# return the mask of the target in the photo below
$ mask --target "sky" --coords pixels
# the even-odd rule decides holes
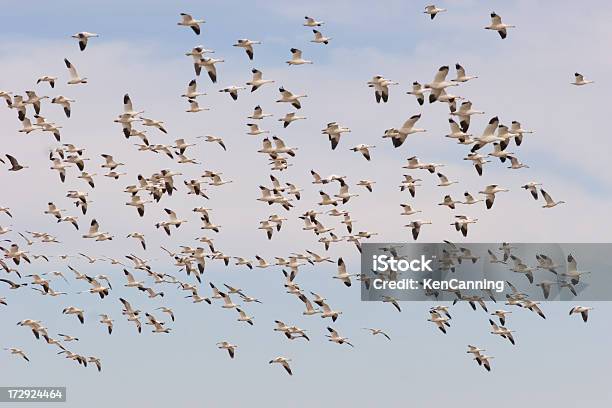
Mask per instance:
[[[612,181],[608,158],[612,143],[607,135],[608,102],[612,6],[600,0],[587,8],[574,2],[488,1],[445,1],[436,5],[449,9],[431,21],[419,2],[312,1],[305,3],[230,0],[223,2],[108,1],[86,5],[75,1],[25,3],[17,7],[3,7],[0,89],[20,94],[32,89],[43,95],[75,98],[70,119],[55,105],[44,102],[41,114],[62,126],[62,141],[86,148],[87,170],[98,174],[93,191],[70,168],[64,185],[49,167],[48,151],[58,145],[48,133],[22,134],[14,111],[1,106],[2,154],[11,153],[31,168],[15,173],[0,171],[0,206],[11,207],[14,219],[0,213],[0,225],[14,231],[0,237],[25,244],[15,232],[46,231],[58,237],[62,244],[35,244],[26,249],[33,254],[110,256],[120,259],[131,252],[149,260],[153,269],[192,282],[158,246],[176,250],[204,234],[192,207],[212,207],[211,220],[223,227],[214,237],[215,247],[232,256],[267,258],[308,250],[325,253],[313,234],[302,230],[301,212],[318,208],[319,192],[309,173],[346,175],[355,197],[345,206],[356,221],[355,230],[377,232],[372,242],[404,242],[412,240],[399,204],[410,203],[434,223],[423,227],[419,242],[609,242],[612,223],[609,213]],[[69,276],[69,284],[56,279],[51,286],[71,295],[53,298],[28,290],[9,291],[0,285],[9,305],[0,309],[0,346],[22,348],[32,360],[29,364],[6,353],[0,356],[0,386],[68,386],[68,407],[117,405],[166,406],[356,406],[450,403],[457,407],[495,402],[498,407],[543,404],[562,407],[611,405],[612,395],[605,381],[612,354],[608,347],[610,303],[596,301],[588,323],[567,314],[575,302],[549,302],[542,305],[547,320],[515,308],[506,325],[516,332],[517,346],[489,333],[488,315],[461,303],[451,309],[451,327],[445,336],[427,321],[430,302],[403,303],[401,314],[388,304],[360,301],[359,284],[348,288],[333,279],[335,264],[301,267],[297,280],[303,289],[323,294],[343,315],[332,326],[353,342],[354,348],[329,343],[324,336],[329,321],[301,315],[304,304],[284,291],[280,267],[255,270],[208,261],[201,293],[208,295],[207,282],[238,286],[264,303],[243,305],[255,322],[253,327],[236,321],[237,313],[214,304],[193,304],[170,285],[154,288],[165,291],[165,298],[150,299],[125,286],[122,268],[102,261],[91,264],[77,257],[67,263],[88,275],[108,274],[115,288],[105,300],[77,292],[88,288],[68,275],[66,263],[55,258],[19,268],[23,274],[61,270]],[[508,170],[497,161],[486,165],[482,178],[464,158],[467,149],[448,140],[448,108],[440,103],[420,105],[407,92],[412,81],[430,82],[439,67],[460,62],[477,79],[450,89],[486,113],[472,118],[470,130],[478,137],[492,116],[507,124],[516,119],[533,132],[520,147],[509,146],[530,169]],[[259,125],[298,149],[289,169],[274,176],[305,189],[292,212],[258,202],[259,185],[270,185],[267,158],[259,153],[262,137],[246,136],[248,117],[257,103],[273,115]],[[164,121],[169,135],[147,129],[152,143],[171,143],[179,137],[199,144],[186,152],[203,164],[183,166],[163,156],[137,151],[135,139],[126,140],[113,120],[121,111],[125,92],[146,116]],[[139,219],[122,190],[140,174],[148,176],[165,168],[181,172],[179,192],[147,207],[145,216]],[[491,211],[475,205],[458,211],[479,219],[465,239],[449,225],[454,213],[436,204],[448,193],[456,198],[495,183],[511,191],[499,194]],[[14,323],[27,318],[42,320],[51,333],[75,334],[81,341],[69,345],[73,352],[101,357],[104,371],[79,367]],[[212,110],[190,115],[182,95],[194,75],[191,58],[183,55],[198,44],[216,50],[218,84],[199,76],[200,104]],[[177,318],[170,334],[152,334],[148,325],[139,336],[120,313],[119,296],[162,318],[157,306],[172,306]],[[446,164],[441,172],[460,183],[441,190],[434,174],[410,173],[424,179],[414,199],[398,190],[406,158],[415,155],[422,160]],[[210,200],[185,196],[182,179],[198,178],[206,169],[220,172],[234,183],[207,189]],[[277,103],[279,86],[308,95],[299,114],[308,117],[284,129],[276,119],[294,109]],[[381,135],[417,113],[426,132],[413,135],[397,150]],[[217,89],[249,81],[252,67],[276,82],[253,93],[242,91],[236,103]],[[542,209],[520,185],[531,180],[541,182],[554,199],[568,202],[553,209]],[[377,104],[367,83],[376,73],[396,81],[387,104]],[[359,254],[351,243],[332,244],[328,256],[345,258],[349,271],[359,271]],[[312,341],[290,341],[272,330],[276,319],[305,328]],[[128,175],[116,181],[101,177],[102,153],[114,155]],[[476,344],[495,357],[491,374],[476,365],[465,352],[467,344]],[[325,22],[320,31],[333,38],[328,46],[310,43],[312,32],[301,24],[307,14]],[[79,219],[81,232],[43,213],[49,200]],[[189,220],[169,237],[153,225],[165,219],[164,207]],[[493,10],[514,26],[505,41],[484,28]],[[93,217],[116,239],[101,243],[79,238]],[[289,219],[269,242],[257,223],[274,212]],[[321,130],[332,120],[350,128],[333,152]],[[84,217],[65,196],[70,189],[87,191],[93,203]],[[182,11],[206,20],[200,36],[176,24]],[[232,44],[241,37],[261,41],[253,61]],[[70,59],[89,84],[68,86],[64,58]],[[287,67],[291,47],[301,48],[313,65]],[[82,53],[70,35],[80,31],[99,33]],[[292,359],[293,377],[267,362],[280,354]],[[86,325],[60,312],[69,305],[85,308]],[[375,144],[370,162],[348,149],[360,143]],[[224,339],[239,346],[234,361],[214,345]],[[102,312],[116,320],[112,336],[96,321]],[[583,88],[570,85],[576,70],[596,82]],[[223,137],[229,151],[196,138],[209,134]],[[146,234],[147,252],[125,235],[136,230]],[[44,74],[60,76],[55,89],[34,82]],[[373,194],[354,185],[360,179],[376,180]],[[321,215],[321,220],[346,235],[340,220]],[[393,339],[369,335],[363,327],[380,327]],[[337,184],[323,189],[336,194]]]

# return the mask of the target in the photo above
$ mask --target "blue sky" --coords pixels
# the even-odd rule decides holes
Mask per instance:
[[[15,230],[1,238],[20,241],[16,231],[49,231],[63,242],[58,246],[32,245],[31,253],[79,253],[118,257],[132,252],[149,259],[154,269],[188,280],[158,248],[195,244],[193,238],[201,235],[198,219],[189,211],[198,204],[214,208],[212,219],[223,226],[214,243],[227,254],[252,258],[258,253],[267,259],[309,249],[322,254],[323,248],[310,233],[302,231],[298,213],[317,207],[318,187],[312,185],[309,170],[347,175],[352,185],[364,177],[376,180],[375,195],[350,187],[361,195],[347,204],[359,230],[379,231],[378,241],[399,242],[411,239],[398,203],[411,202],[435,223],[422,231],[422,241],[609,242],[611,178],[607,162],[612,143],[607,135],[609,75],[612,64],[607,48],[612,36],[608,22],[612,9],[605,1],[587,8],[572,2],[555,2],[554,6],[526,1],[449,1],[437,4],[450,10],[430,21],[419,2],[315,1],[289,4],[278,1],[181,2],[179,6],[160,1],[90,3],[59,1],[3,7],[0,89],[21,93],[32,88],[44,95],[64,94],[77,100],[68,120],[57,106],[44,104],[42,114],[63,126],[61,140],[86,147],[90,171],[102,174],[100,153],[110,153],[126,163],[127,177],[115,182],[98,176],[96,189],[90,192],[71,168],[64,186],[48,168],[47,150],[57,144],[46,134],[21,135],[14,111],[0,108],[5,153],[13,153],[33,168],[14,174],[1,173],[0,205],[13,208],[14,220],[0,214],[0,224]],[[517,346],[489,334],[487,315],[462,303],[452,308],[452,327],[445,337],[427,321],[429,303],[405,303],[401,314],[387,304],[360,302],[359,286],[348,289],[332,278],[335,266],[303,267],[298,278],[301,287],[324,295],[344,314],[333,326],[356,345],[355,349],[332,344],[323,337],[329,321],[301,315],[302,303],[284,291],[280,267],[254,272],[209,261],[204,280],[241,287],[265,303],[244,306],[255,319],[254,327],[236,321],[237,312],[203,304],[193,305],[171,286],[163,287],[166,298],[151,300],[125,287],[120,267],[71,259],[70,264],[85,273],[110,275],[115,289],[105,301],[74,293],[87,288],[79,281],[53,281],[53,288],[71,293],[69,297],[49,298],[29,290],[12,292],[0,287],[10,306],[0,309],[1,347],[22,347],[31,358],[30,365],[8,355],[1,355],[0,385],[67,385],[70,407],[147,406],[345,406],[452,404],[458,406],[497,405],[610,406],[612,394],[604,382],[612,357],[608,346],[610,304],[597,302],[588,324],[566,315],[573,302],[543,304],[547,319],[517,309],[507,323],[516,332]],[[481,179],[462,158],[466,149],[443,138],[447,131],[447,108],[440,103],[420,107],[407,92],[412,81],[429,82],[440,65],[457,63],[479,78],[453,90],[487,113],[473,119],[471,130],[478,136],[490,117],[497,115],[504,124],[516,119],[535,131],[516,152],[531,168],[516,172],[492,162]],[[290,169],[275,176],[305,188],[304,196],[281,231],[269,243],[256,224],[273,212],[286,216],[283,210],[257,202],[258,185],[268,183],[267,159],[257,153],[261,139],[245,135],[247,116],[257,103],[276,115],[260,124],[299,149]],[[443,173],[462,182],[448,190],[454,197],[496,182],[512,190],[497,200],[492,211],[472,207],[465,212],[480,219],[465,240],[450,228],[451,212],[434,204],[445,194],[428,174],[414,201],[397,190],[407,156],[446,163]],[[192,179],[207,169],[221,171],[235,183],[208,190],[211,201],[188,199],[182,193],[147,207],[146,217],[137,220],[122,189],[140,174],[146,175],[169,167]],[[204,164],[190,168],[136,149],[111,120],[121,111],[121,97],[126,91],[147,116],[166,121],[168,136],[148,130],[153,143],[170,143],[180,137],[201,143],[188,153]],[[49,200],[77,215],[65,192],[71,188],[88,191],[93,201],[89,215],[79,217],[82,230],[93,216],[118,239],[94,244],[43,214]],[[201,43],[223,59],[216,86],[203,75],[197,85],[208,94],[199,101],[213,110],[191,115],[180,96],[194,75],[190,59],[183,54]],[[73,351],[102,358],[103,373],[79,367],[14,323],[25,318],[42,320],[52,333],[70,333],[80,338]],[[177,317],[170,335],[153,334],[147,325],[140,336],[120,314],[121,295],[148,312],[162,305],[172,306]],[[301,113],[309,117],[283,130],[275,120],[291,109],[275,103],[278,85],[306,94]],[[418,112],[428,133],[411,136],[402,148],[394,150],[381,134]],[[216,89],[248,80],[253,66],[277,82],[252,94],[244,92],[236,103]],[[555,199],[568,201],[567,205],[545,211],[519,186],[529,180],[540,180]],[[386,105],[377,105],[366,83],[376,73],[399,81]],[[152,225],[165,218],[164,206],[191,220],[168,239]],[[273,330],[275,318],[307,329],[312,342],[288,341]],[[333,153],[320,129],[333,120],[353,129]],[[327,47],[310,43],[311,32],[301,24],[305,14],[327,22],[320,30],[334,39]],[[477,344],[495,356],[492,374],[480,369],[465,353],[466,344]],[[516,27],[505,40],[483,29],[492,9]],[[331,257],[343,256],[352,272],[359,270],[359,255],[351,244],[332,245]],[[66,87],[65,56],[73,62],[90,83],[76,88]],[[206,20],[200,36],[176,24],[181,11]],[[252,62],[232,43],[245,37],[262,41]],[[100,33],[82,54],[69,35],[84,30]],[[286,67],[290,47],[297,46],[313,66]],[[65,261],[24,266],[23,274],[67,269]],[[372,163],[347,150],[358,143],[375,144]],[[206,134],[222,135],[228,146],[227,154],[195,137]],[[280,354],[292,358],[293,377],[267,362]],[[60,313],[69,304],[86,309],[86,325]],[[34,83],[43,73],[61,76],[55,91]],[[125,236],[136,229],[145,233],[149,250],[145,252]],[[240,346],[234,361],[214,345],[224,339]],[[109,313],[117,325],[111,337],[97,321],[100,313]],[[570,85],[576,70],[597,82],[579,89]],[[393,340],[370,336],[362,327],[381,327]],[[322,218],[340,231],[338,220]]]

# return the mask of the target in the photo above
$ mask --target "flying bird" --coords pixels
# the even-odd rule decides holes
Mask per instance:
[[[80,32],[73,35],[72,34],[72,38],[74,38],[78,40],[80,50],[83,51],[85,50],[87,45],[90,38],[99,37],[99,35],[95,33],[85,32]]]

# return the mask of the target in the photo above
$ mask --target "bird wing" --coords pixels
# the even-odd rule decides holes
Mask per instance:
[[[298,49],[294,48],[291,49],[292,55],[292,59],[297,60],[302,58],[302,51]]]
[[[401,130],[405,130],[404,129],[408,130],[412,129],[412,128],[420,118],[421,116],[419,113],[418,115],[414,115],[412,116],[407,120],[404,123]]]
[[[461,65],[457,63],[455,66],[457,72],[457,76],[458,78],[465,77],[465,70]]]
[[[71,78],[75,79],[78,78],[78,74],[76,69],[72,63],[67,59],[64,59],[64,61],[66,65],[69,70]]]
[[[449,67],[447,66],[443,66],[439,68],[439,69],[436,73],[433,82],[436,83],[445,81],[447,75],[449,71]]]
[[[346,275],[346,266],[342,258],[338,258],[338,275]]]
[[[554,201],[551,197],[545,190],[541,189],[540,188],[541,193],[547,204],[553,204],[554,202]]]
[[[96,219],[93,219],[91,222],[89,230],[89,234],[94,234],[98,233],[99,227],[99,225]]]

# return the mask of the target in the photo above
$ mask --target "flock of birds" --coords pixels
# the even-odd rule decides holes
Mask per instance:
[[[449,288],[434,290],[423,287],[423,293],[433,300],[441,299],[443,294],[448,293],[452,299],[452,306],[464,301],[475,311],[480,307],[485,313],[498,318],[499,324],[488,318],[491,329],[490,333],[508,340],[511,344],[515,346],[514,331],[505,326],[508,315],[513,314],[510,310],[498,309],[490,313],[486,302],[498,303],[501,299],[505,300],[504,304],[535,313],[542,318],[547,319],[539,301],[534,300],[534,289],[538,288],[542,294],[539,298],[550,301],[553,288],[557,288],[560,294],[565,288],[575,297],[584,289],[584,278],[592,272],[579,269],[577,259],[571,254],[567,255],[566,264],[554,260],[552,256],[540,252],[535,255],[536,264],[530,266],[527,258],[518,256],[519,248],[504,242],[499,248],[488,248],[485,260],[468,246],[461,246],[446,240],[440,255],[436,256],[436,270],[458,277],[457,271],[464,265],[468,269],[474,268],[481,259],[487,264],[503,266],[503,272],[507,271],[516,276],[525,276],[529,285],[525,290],[519,290],[511,280],[505,280],[506,293],[496,293],[490,289],[472,291]],[[446,334],[452,318],[447,305],[437,305],[431,307],[428,321],[434,324],[442,333]],[[398,281],[405,274],[392,270],[384,272],[379,271],[357,275],[367,290],[371,287],[373,279],[383,279],[389,281]],[[488,371],[491,369],[489,360],[494,357],[482,354],[485,350],[469,344],[468,352],[474,355],[474,360]],[[411,260],[410,256],[402,254],[403,247],[392,245],[377,248],[380,252],[388,254],[395,259],[404,259]],[[591,307],[578,305],[571,308],[568,315],[580,314],[586,324]],[[382,296],[382,302],[392,304],[397,311],[401,312],[400,299],[387,294]],[[338,275],[344,277],[345,284],[350,285],[350,278],[341,267]],[[554,280],[547,279],[543,273],[551,273]]]
[[[351,243],[361,252],[361,242],[376,236],[376,232],[352,230],[355,221],[345,206],[356,196],[346,176],[334,174],[323,176],[311,169],[312,185],[320,186],[318,208],[332,208],[324,212],[313,209],[299,215],[304,231],[312,231],[322,246],[321,251],[295,252],[271,262],[259,256],[254,260],[241,256],[231,256],[218,249],[209,235],[200,236],[197,243],[186,244],[175,250],[161,248],[177,268],[187,274],[182,278],[154,270],[145,255],[123,254],[121,258],[100,258],[89,254],[61,255],[34,254],[30,248],[61,242],[49,232],[16,231],[27,246],[25,250],[16,237],[3,240],[0,266],[10,278],[0,279],[12,291],[35,290],[48,297],[71,296],[57,289],[59,280],[84,286],[82,291],[104,299],[113,296],[113,285],[122,280],[123,286],[151,299],[163,299],[166,293],[158,287],[177,289],[194,303],[220,304],[223,309],[234,310],[237,321],[253,326],[255,320],[245,309],[246,305],[263,303],[242,288],[203,282],[207,262],[219,261],[228,266],[263,269],[274,266],[283,267],[285,291],[304,304],[304,315],[330,319],[325,335],[330,342],[353,347],[352,343],[331,326],[342,314],[323,296],[301,288],[296,281],[299,268],[306,264],[337,263],[338,272],[333,278],[351,287],[351,277],[363,280],[362,274],[350,274],[343,259],[328,255],[331,245],[343,241]],[[472,163],[478,176],[482,176],[485,165],[498,159],[512,170],[527,168],[514,152],[506,150],[512,142],[517,149],[532,131],[524,129],[518,120],[506,125],[496,116],[491,117],[480,136],[470,133],[472,116],[485,114],[473,108],[471,101],[450,93],[449,89],[478,79],[457,62],[455,78],[448,80],[449,66],[439,67],[430,83],[414,82],[407,93],[415,97],[418,105],[441,103],[449,106],[448,138],[470,148],[463,159]],[[69,121],[75,100],[62,95],[50,98],[28,89],[25,96],[2,90],[0,95],[22,124],[19,133],[49,132],[60,145],[49,152],[50,170],[57,173],[62,186],[70,179],[75,167],[79,173],[75,178],[83,180],[94,192],[98,175],[88,165],[95,160],[76,144],[62,142],[61,125],[47,120],[40,112],[51,108],[46,101],[60,106]],[[204,199],[216,188],[232,182],[219,171],[206,169],[200,178],[179,180],[181,171],[164,169],[149,175],[138,174],[136,183],[125,186],[126,206],[134,207],[139,217],[143,217],[149,204],[160,203],[167,197],[182,193]],[[178,138],[172,144],[154,143],[151,133],[168,134],[164,121],[144,116],[145,111],[134,108],[131,96],[124,94],[123,109],[114,120],[122,129],[125,139],[138,139],[137,150],[171,158],[177,165],[200,165],[197,159],[188,156],[189,149],[197,143]],[[258,124],[271,115],[258,104],[248,118],[246,135],[262,138],[259,153],[267,157],[271,171],[284,172],[299,151]],[[214,51],[197,45],[185,55],[192,57],[195,79],[190,80],[183,96],[187,102],[186,113],[197,113],[211,109],[200,105],[199,98],[207,94],[198,90],[198,79],[204,69],[213,85],[217,82],[217,68],[225,59],[210,57]],[[92,364],[102,371],[101,358],[69,350],[80,339],[71,335],[52,332],[41,320],[26,318],[17,325],[30,329],[35,337],[57,348],[59,354],[84,366]],[[174,311],[166,306],[143,312],[124,297],[117,300],[121,307],[120,317],[128,321],[139,334],[147,324],[153,333],[169,333],[173,328],[159,316],[164,315],[174,322]],[[283,208],[288,215],[304,191],[296,183],[282,181],[271,173],[270,184],[260,186],[259,202]],[[483,203],[486,209],[492,209],[496,195],[510,190],[491,183],[474,195],[466,190],[463,201],[444,194],[438,205],[454,210]],[[298,114],[307,95],[280,86],[278,102],[294,108],[278,121],[286,128],[307,117]],[[422,114],[414,114],[397,128],[387,128],[382,136],[398,149],[410,136],[427,131],[416,126]],[[444,164],[425,162],[414,156],[407,159],[404,169],[416,172],[424,170],[436,176],[441,189],[459,183],[440,171]],[[242,92],[253,92],[276,81],[266,78],[261,70],[252,68],[252,78],[243,86],[233,85],[218,89],[236,101]],[[123,271],[120,276],[90,275],[69,264],[75,256],[89,265],[103,261]],[[191,220],[166,207],[155,226],[169,236]],[[83,232],[83,221],[54,202],[48,202],[45,212],[53,222],[69,224]],[[388,103],[391,88],[399,83],[376,74],[366,85],[373,89],[376,103]],[[65,263],[65,270],[22,275],[19,269],[24,263],[47,262],[53,256]],[[120,180],[129,175],[121,170],[125,165],[112,154],[103,153],[100,168],[110,180]],[[81,238],[102,242],[120,238],[103,229],[103,220],[90,219]],[[259,222],[259,228],[270,241],[290,217],[274,213]],[[331,121],[321,130],[335,151],[351,128]],[[534,180],[521,186],[536,200],[544,199],[543,208],[552,208],[564,202],[555,200]],[[202,231],[220,233],[222,226],[213,220],[211,207],[197,206],[193,210],[201,222]],[[276,320],[274,331],[282,333],[288,340],[311,340],[305,329]],[[92,202],[89,192],[72,187],[66,195],[85,217]],[[306,16],[302,25],[313,31],[312,43],[326,47],[333,39],[319,31],[325,23]],[[449,306],[433,306],[429,320],[445,333],[450,317]],[[70,86],[87,86],[88,79],[80,74],[73,60],[64,59],[69,78],[65,83]],[[514,342],[512,331],[504,327],[507,311],[499,310],[492,313],[499,318],[501,326],[491,321],[492,333]],[[454,214],[451,225],[466,238],[470,226],[479,220],[463,214]],[[417,188],[426,181],[405,173],[398,188],[415,197]],[[200,35],[204,21],[182,12],[178,24]],[[28,171],[28,164],[7,152],[0,160],[12,172]],[[293,47],[286,63],[291,67],[313,64],[300,49]],[[504,40],[511,25],[504,24],[498,14],[491,12],[491,24],[484,28],[497,31]],[[542,313],[536,303],[517,293],[506,303]],[[253,61],[260,41],[240,39],[233,46],[244,49],[248,59]],[[81,32],[72,36],[84,54],[97,33]],[[86,310],[74,305],[66,305],[61,312],[86,324]],[[469,346],[468,352],[489,371],[491,357],[478,347]],[[361,143],[349,149],[370,161],[376,145]],[[433,222],[412,218],[406,225],[416,241],[422,227]],[[45,74],[36,79],[35,84],[47,84],[52,89],[65,82],[55,75]],[[110,313],[98,315],[98,322],[111,335],[116,324]],[[134,231],[125,238],[136,240],[146,254],[149,250],[144,233]],[[329,225],[321,214],[340,220],[348,235],[338,236],[337,228]],[[269,360],[269,364],[279,364],[291,375],[290,357],[280,356]],[[217,347],[235,357],[238,346],[226,340],[220,340]],[[220,136],[206,135],[203,140],[227,151],[226,143]],[[401,215],[410,217],[423,212],[404,202]],[[355,184],[371,194],[376,181],[360,180]],[[581,314],[586,323],[590,307],[574,306],[569,313]],[[433,18],[447,10],[431,5],[423,11]],[[6,347],[10,353],[29,361],[27,354],[18,347]],[[391,337],[380,328],[363,328],[375,336]],[[576,72],[574,86],[592,83]],[[10,207],[0,207],[0,216],[13,217]],[[12,230],[0,224],[0,236],[9,237]],[[385,300],[401,311],[396,299],[389,298]],[[0,296],[0,305],[8,306],[9,298]],[[492,149],[488,154],[481,153],[486,146]],[[516,268],[530,268],[517,262]]]

